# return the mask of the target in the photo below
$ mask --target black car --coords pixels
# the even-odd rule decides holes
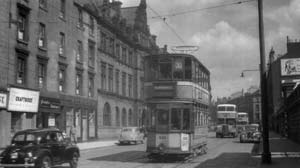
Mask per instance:
[[[259,143],[261,139],[261,135],[262,136],[260,131],[259,130],[259,125],[257,124],[251,124],[249,125],[245,125],[244,129],[243,130],[240,134],[240,141],[241,143],[246,142],[250,142]]]
[[[27,130],[19,131],[13,136],[12,140],[11,145],[6,148],[0,155],[0,167],[28,167],[45,168],[64,163],[69,163],[71,168],[76,168],[80,154],[79,149],[76,145],[69,141],[65,139],[61,131],[57,129],[29,129]]]

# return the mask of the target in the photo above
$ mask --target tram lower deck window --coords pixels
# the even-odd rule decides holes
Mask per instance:
[[[166,109],[159,109],[158,111],[157,109],[157,114],[158,118],[157,116],[158,125],[168,125],[169,115],[168,116],[169,111]]]
[[[171,111],[171,129],[174,130],[180,130],[181,128],[181,119],[180,121],[181,117],[181,109],[179,109],[173,108]]]
[[[187,130],[190,129],[190,110],[188,109],[184,109],[183,112],[183,130]]]

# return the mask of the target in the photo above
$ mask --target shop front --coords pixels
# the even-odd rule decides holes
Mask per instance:
[[[87,141],[92,140],[97,138],[97,130],[96,132],[97,126],[96,117],[97,105],[97,101],[93,99],[80,97],[65,95],[60,95],[61,104],[62,110],[65,115],[65,130],[68,136],[70,136],[70,131],[72,126],[76,132],[76,136],[78,141]]]
[[[61,111],[61,109],[59,95],[57,92],[41,92],[40,95],[39,110],[37,120],[37,127],[40,128],[49,128],[53,127],[64,130],[64,117]]]
[[[11,114],[11,120],[10,125],[11,135],[12,135],[16,132],[21,130],[28,129],[36,128],[36,115],[38,111],[39,97],[40,92],[35,90],[30,90],[21,88],[11,87],[9,90],[8,106],[8,110]]]
[[[7,99],[8,101],[7,91],[4,89],[0,89],[0,148],[2,148],[9,144],[10,138],[11,137],[7,135],[10,135],[10,114],[7,110]]]

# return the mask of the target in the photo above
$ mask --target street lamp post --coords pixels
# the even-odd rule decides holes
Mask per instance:
[[[262,163],[269,164],[271,163],[271,154],[269,148],[269,133],[268,118],[267,89],[266,77],[267,77],[266,73],[265,58],[264,33],[263,14],[263,0],[258,0],[258,7],[259,27],[259,34],[260,54],[260,63],[261,91],[262,112],[263,138],[263,144]]]

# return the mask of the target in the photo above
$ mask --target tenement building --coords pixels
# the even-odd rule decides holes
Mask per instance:
[[[72,0],[55,0],[51,1],[43,0],[11,0],[2,2],[0,9],[1,22],[0,27],[0,133],[0,148],[8,144],[13,134],[17,131],[30,128],[39,128],[56,127],[64,131],[68,134],[71,127],[75,127],[78,141],[86,141],[101,138],[116,137],[121,127],[126,126],[143,125],[142,115],[145,110],[143,98],[143,81],[144,77],[143,62],[143,56],[158,52],[155,36],[151,35],[147,23],[146,4],[144,0],[136,7],[121,8],[121,2],[104,0],[92,0],[88,1]]]

